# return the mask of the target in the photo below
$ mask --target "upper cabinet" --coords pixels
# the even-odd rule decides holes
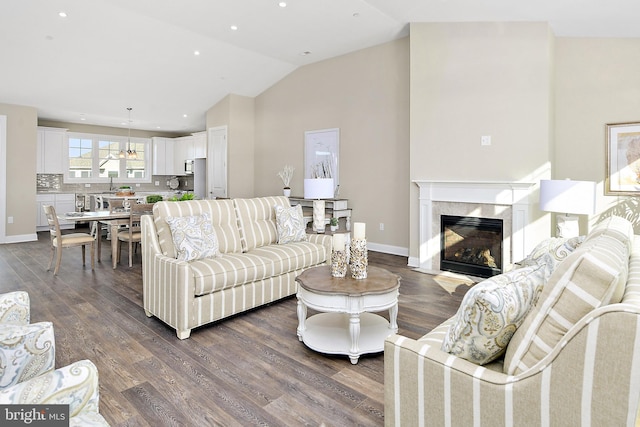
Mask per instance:
[[[152,175],[184,175],[184,169],[183,162],[180,162],[175,152],[176,148],[175,140],[171,138],[157,137],[152,137],[153,155],[153,166]]]
[[[195,133],[193,135],[193,159],[198,158],[207,158],[207,134],[205,130],[201,132]]]
[[[64,161],[64,155],[66,147],[66,135],[67,129],[43,127],[38,127],[37,155],[36,162],[36,172],[50,174],[65,174]]]

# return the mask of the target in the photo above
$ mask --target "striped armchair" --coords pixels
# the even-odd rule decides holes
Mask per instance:
[[[455,317],[448,320],[420,339],[414,340],[398,335],[390,336],[385,343],[384,367],[385,395],[385,426],[392,426],[540,426],[631,426],[635,425],[640,397],[640,236],[633,236],[633,229],[623,221],[613,218],[594,230],[577,250],[558,265],[545,285],[539,300],[531,310],[508,344],[504,358],[482,366],[441,350],[441,346]],[[595,288],[607,290],[598,296]],[[592,308],[581,314],[580,307],[584,310],[589,304]],[[631,236],[626,242],[623,236],[630,231]]]

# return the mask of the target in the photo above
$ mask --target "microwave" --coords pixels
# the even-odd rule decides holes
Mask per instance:
[[[192,160],[185,160],[185,164],[184,169],[185,174],[193,174],[194,168],[194,160],[190,159]]]

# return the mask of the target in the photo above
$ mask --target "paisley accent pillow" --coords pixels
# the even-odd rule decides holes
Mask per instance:
[[[278,244],[284,244],[292,242],[306,241],[307,239],[305,228],[305,223],[303,217],[303,213],[301,205],[297,205],[293,207],[287,208],[277,205],[274,208],[276,216],[276,222],[278,238]]]
[[[536,246],[526,258],[519,263],[522,266],[527,266],[536,265],[543,261],[547,263],[552,262],[554,265],[554,270],[556,265],[563,260],[577,248],[584,241],[586,236],[576,236],[578,237],[566,238],[556,238],[556,237],[543,240]],[[550,258],[546,256],[550,254]]]
[[[177,259],[181,261],[187,261],[212,257],[219,255],[219,243],[209,213],[206,212],[200,215],[177,217],[166,217],[166,221],[170,228],[173,241],[177,251]]]
[[[511,338],[539,297],[545,282],[545,264],[521,268],[489,278],[475,285],[466,293],[455,317],[443,341],[441,350],[480,365],[488,363],[498,358],[504,353]]]

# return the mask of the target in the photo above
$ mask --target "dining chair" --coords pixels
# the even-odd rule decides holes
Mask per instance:
[[[133,254],[134,250],[134,244],[136,249],[141,240],[142,234],[140,224],[141,216],[145,214],[151,214],[153,207],[153,203],[132,203],[130,207],[130,212],[129,223],[127,229],[118,232],[118,263],[120,259],[121,247],[121,242],[128,242],[129,258],[129,267],[132,267]]]
[[[82,247],[82,264],[85,265],[86,258],[85,253],[85,246],[90,244],[91,260],[91,268],[94,269],[95,261],[95,237],[88,233],[76,233],[62,234],[54,206],[48,205],[44,205],[43,207],[48,223],[51,241],[51,256],[49,265],[47,271],[51,269],[55,254],[56,263],[53,275],[57,275],[60,267],[62,255],[62,249],[65,248],[80,246]]]

